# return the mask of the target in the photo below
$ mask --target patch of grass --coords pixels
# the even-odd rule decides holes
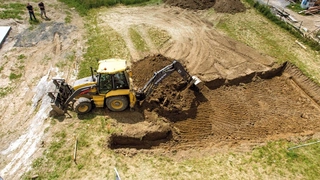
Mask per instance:
[[[33,30],[33,29],[37,28],[40,23],[40,21],[38,19],[34,20],[30,20],[29,18],[29,22],[30,26],[28,28],[29,30]]]
[[[68,5],[69,7],[73,7],[77,10],[79,14],[83,16],[87,15],[89,10],[94,8],[105,7],[113,6],[120,3],[121,4],[128,5],[145,3],[149,1],[150,0],[58,0]],[[156,0],[152,0],[153,2]]]
[[[26,58],[27,57],[23,54],[21,54],[18,56],[18,60],[21,60]]]
[[[286,7],[289,9],[293,10],[295,12],[300,13],[298,12],[305,10],[302,8],[301,7],[300,3],[292,3],[292,2]]]
[[[20,70],[22,70],[26,67],[23,65],[22,65],[18,66],[19,71]]]
[[[0,5],[0,9],[4,9],[0,11],[0,19],[11,19],[9,18],[18,19],[22,20],[22,16],[21,15],[26,12],[26,6],[25,4],[17,3],[10,3],[8,4],[4,3]]]
[[[0,98],[1,98],[12,92],[13,88],[11,87],[3,87],[5,88],[0,87]]]
[[[136,29],[132,28],[129,28],[129,34],[132,41],[134,45],[137,50],[142,52],[146,51],[150,50],[149,49],[144,39],[143,38]]]
[[[20,74],[22,73],[16,74],[12,72],[11,72],[9,76],[9,79],[12,80],[18,79],[22,77],[22,74]]]
[[[276,142],[270,142],[265,146],[258,148],[253,151],[253,157],[254,161],[259,163],[263,165],[265,164],[267,168],[275,167],[275,169],[278,169],[278,173],[288,174],[288,170],[293,176],[297,176],[304,177],[304,179],[315,179],[320,176],[320,163],[318,160],[320,157],[320,145],[314,145],[288,151],[287,149],[289,145],[293,146],[287,142],[283,141],[278,141]]]
[[[67,16],[65,18],[65,23],[71,23],[72,19],[72,15],[70,11],[65,11],[65,12]]]
[[[171,36],[164,30],[163,30],[156,28],[152,27],[148,29],[148,33],[151,39],[153,44],[158,48],[160,49],[163,45],[164,44],[170,39],[171,39]]]

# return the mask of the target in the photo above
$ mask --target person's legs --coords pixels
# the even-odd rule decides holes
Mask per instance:
[[[45,17],[46,18],[47,18],[46,13],[45,9],[44,11],[43,9],[43,13]]]
[[[30,20],[32,20],[32,13],[29,12]]]
[[[36,18],[33,12],[32,14],[34,18],[35,21],[36,19]]]

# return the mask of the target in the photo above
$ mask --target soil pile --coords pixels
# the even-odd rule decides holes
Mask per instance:
[[[157,113],[161,116],[171,120],[172,121],[176,121],[180,119],[185,119],[193,113],[198,103],[194,91],[186,88],[188,84],[183,79],[180,74],[175,71],[161,82],[158,87],[154,87],[152,94],[141,104],[143,108]],[[153,77],[154,73],[169,65],[173,63],[174,59],[168,58],[160,54],[148,56],[141,60],[132,64],[132,69],[134,84],[140,89]]]
[[[208,9],[213,7],[215,10],[216,11],[222,13],[230,13],[232,14],[245,11],[245,7],[244,6],[241,2],[240,0],[203,0],[199,1],[195,0],[165,0],[164,2],[172,6],[177,6],[181,8],[186,9],[201,10]]]

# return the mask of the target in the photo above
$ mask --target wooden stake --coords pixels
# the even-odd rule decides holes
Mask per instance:
[[[295,42],[299,45],[304,49],[306,49],[306,48],[303,44],[296,40]]]
[[[75,137],[75,142],[74,151],[74,155],[73,159],[76,164],[77,164],[76,161],[77,147],[77,137]]]

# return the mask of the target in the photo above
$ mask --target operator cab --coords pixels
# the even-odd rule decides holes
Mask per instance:
[[[100,94],[105,94],[112,90],[123,89],[129,89],[128,77],[127,76],[126,71],[127,67],[126,60],[118,59],[109,59],[105,60],[99,61],[99,67],[97,71],[98,73],[98,89]]]
[[[129,89],[129,85],[128,83],[125,75],[124,72],[120,72],[116,74],[100,74],[98,80],[99,91],[101,94],[105,94],[110,91],[112,90],[123,89]]]

